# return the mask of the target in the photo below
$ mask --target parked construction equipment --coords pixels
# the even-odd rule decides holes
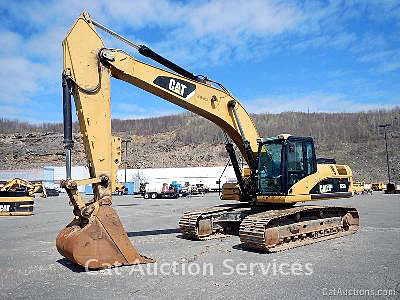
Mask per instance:
[[[148,199],[160,199],[167,198],[169,199],[174,198],[178,198],[179,196],[179,192],[178,192],[167,183],[158,183],[156,182],[148,183],[149,182],[145,183],[145,188],[142,194],[143,198]]]
[[[382,183],[384,182],[379,182],[377,183],[372,183],[372,190],[375,191],[382,191],[386,189],[386,184]]]
[[[359,194],[372,194],[372,186],[371,184],[367,184],[363,182],[353,182],[353,190],[354,194],[358,195]]]
[[[41,197],[46,198],[47,196],[47,192],[45,187],[43,183],[41,182],[37,182],[33,183],[23,179],[17,178],[13,178],[15,179],[10,180],[0,187],[0,191],[7,192],[27,192],[30,197],[34,197],[35,192],[36,193],[41,193]]]
[[[63,83],[64,119],[64,139],[67,161],[67,179],[61,183],[66,190],[73,206],[74,219],[57,237],[56,243],[59,253],[78,264],[95,269],[124,265],[153,262],[153,260],[141,255],[131,243],[115,211],[111,207],[111,192],[115,183],[115,169],[112,161],[110,95],[110,77],[127,82],[206,118],[220,127],[239,149],[248,166],[247,170],[241,170],[232,143],[227,140],[226,147],[237,178],[239,192],[236,205],[229,204],[187,212],[180,218],[179,225],[184,237],[195,239],[207,239],[229,234],[238,234],[243,245],[252,249],[274,252],[305,245],[350,234],[357,231],[359,224],[358,212],[355,208],[334,206],[294,206],[295,203],[352,196],[352,172],[348,166],[333,164],[317,164],[313,139],[309,137],[297,137],[286,134],[268,138],[261,138],[250,116],[239,101],[220,84],[205,77],[192,74],[144,46],[137,45],[91,19],[87,13],[83,13],[77,20],[63,41],[64,57]],[[83,180],[72,180],[70,174],[72,141],[71,94],[74,98],[91,178]],[[138,50],[140,54],[154,60],[173,71],[167,71],[139,61],[123,51],[104,47],[103,41],[96,32],[96,27],[101,29],[125,42]],[[93,184],[94,198],[86,203],[82,198],[77,187],[89,183]]]
[[[372,184],[370,183],[364,183],[364,193],[371,194],[372,194],[373,190],[372,188]]]
[[[0,191],[0,216],[24,216],[33,215],[34,201],[32,196],[30,196],[28,192],[18,191]]]
[[[354,194],[359,194],[364,193],[364,183],[360,182],[353,182],[353,190]]]

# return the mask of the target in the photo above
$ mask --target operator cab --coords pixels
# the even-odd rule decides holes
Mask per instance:
[[[314,142],[311,137],[297,137],[286,134],[282,134],[275,137],[258,139],[258,190],[260,195],[287,195],[290,188],[296,183],[305,177],[317,172],[317,166],[315,153]]]

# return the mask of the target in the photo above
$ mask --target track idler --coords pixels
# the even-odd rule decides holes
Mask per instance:
[[[78,203],[73,203],[75,208],[74,213],[76,216],[71,223],[66,226],[58,235],[56,241],[56,246],[59,253],[71,261],[88,269],[102,269],[126,265],[141,264],[154,262],[155,261],[139,254],[138,250],[132,245],[116,212],[109,204],[102,205],[98,202],[93,202],[88,204],[80,205],[78,199]],[[67,189],[68,195],[72,194],[74,200],[77,200],[76,194]]]

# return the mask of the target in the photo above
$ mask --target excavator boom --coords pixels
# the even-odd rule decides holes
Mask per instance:
[[[250,116],[239,102],[227,91],[210,85],[203,81],[196,81],[142,62],[129,55],[121,50],[104,48],[103,41],[96,31],[93,23],[87,13],[83,13],[78,19],[63,42],[64,56],[64,74],[76,84],[78,100],[78,116],[84,112],[85,116],[79,118],[81,132],[87,132],[88,136],[95,135],[90,128],[95,128],[98,133],[104,131],[96,125],[102,125],[106,131],[110,133],[110,76],[125,81],[177,105],[204,117],[222,128],[237,145],[246,159],[248,158],[243,145],[243,139],[249,141],[252,152],[257,154],[258,148],[257,143],[258,133],[254,123]],[[82,123],[81,119],[96,120],[96,124],[86,122]],[[101,124],[97,112],[104,112]],[[92,106],[93,99],[97,99],[98,106]],[[89,151],[89,157],[93,159],[90,149],[84,149]],[[105,166],[101,165],[102,170],[110,170]],[[104,137],[105,143],[111,140]]]

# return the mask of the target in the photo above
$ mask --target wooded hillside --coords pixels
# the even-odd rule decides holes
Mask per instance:
[[[288,112],[277,114],[262,114],[252,115],[261,136],[270,136],[282,133],[313,137],[316,143],[318,156],[335,157],[339,163],[349,164],[355,173],[355,177],[361,180],[387,180],[386,159],[383,129],[378,126],[384,124],[391,124],[388,135],[391,171],[392,177],[399,181],[400,157],[398,149],[400,148],[400,107],[392,110],[384,110],[350,113],[318,113]],[[216,125],[201,117],[188,113],[147,119],[125,120],[112,120],[113,132],[121,136],[132,137],[129,152],[128,165],[132,167],[175,167],[224,165],[227,160],[223,145],[223,133]],[[1,168],[21,168],[20,166],[27,163],[31,165],[63,165],[62,132],[62,124],[45,124],[35,125],[15,120],[0,119],[0,139]],[[75,158],[75,164],[85,164],[82,148],[79,144],[79,135],[76,135],[77,142]],[[74,131],[78,132],[77,124],[74,124]]]

